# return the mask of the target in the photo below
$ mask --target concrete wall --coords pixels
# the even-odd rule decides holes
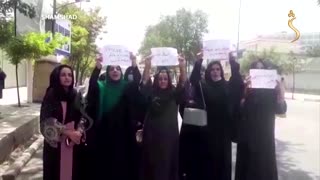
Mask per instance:
[[[295,75],[295,90],[298,94],[299,93],[320,94],[320,72],[303,72]],[[289,76],[285,76],[285,81],[287,88],[287,90],[291,92],[292,91],[293,83],[293,75],[287,75]]]
[[[5,82],[5,88],[12,88],[16,87],[16,77],[15,66],[11,64],[10,63],[4,52],[0,49],[0,66],[6,74],[7,76]],[[25,61],[23,61],[19,66],[18,72],[19,84],[20,88],[22,86],[26,86],[27,78],[26,80],[27,74],[27,66]]]

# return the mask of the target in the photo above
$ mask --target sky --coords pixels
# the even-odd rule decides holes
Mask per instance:
[[[132,52],[137,52],[144,37],[146,26],[157,23],[161,15],[174,15],[177,9],[184,8],[194,11],[200,9],[209,15],[208,19],[209,23],[208,27],[209,33],[204,36],[204,40],[217,39],[229,39],[236,44],[238,31],[238,17],[240,0],[149,0],[91,0],[91,3],[82,3],[80,7],[89,8],[96,6],[100,6],[102,10],[101,14],[107,16],[107,25],[104,29],[109,32],[100,36],[104,39],[96,41],[99,46],[107,44],[114,44],[127,46]],[[288,26],[288,12],[293,9],[297,19],[292,23],[302,34],[305,32],[320,32],[320,24],[317,17],[320,17],[320,8],[315,0],[242,0],[241,6],[240,25],[240,40],[248,40],[253,38],[260,34],[267,34],[285,31],[289,33],[293,32]]]

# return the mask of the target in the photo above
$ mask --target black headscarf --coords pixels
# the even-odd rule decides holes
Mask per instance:
[[[153,89],[157,91],[162,91],[171,90],[175,87],[172,85],[172,81],[169,70],[165,67],[161,67],[157,73],[155,74],[154,79],[153,85]],[[161,89],[159,86],[159,77],[160,73],[166,73],[168,77],[168,85],[167,89]]]
[[[50,90],[52,90],[56,98],[57,98],[61,101],[71,101],[75,98],[76,94],[76,92],[74,89],[74,77],[73,70],[70,66],[66,65],[59,65],[51,72],[50,77],[49,87],[47,88],[47,92]],[[64,88],[61,84],[60,81],[60,76],[61,70],[64,68],[68,68],[71,70],[72,74],[72,82],[67,91]]]
[[[220,73],[221,73],[220,75],[222,80],[225,81],[224,72],[223,68],[220,62],[218,61],[213,61],[209,63],[205,72],[205,80],[208,82],[213,82],[213,80],[211,78],[211,70],[213,65],[218,65],[220,69]]]
[[[252,62],[250,66],[250,69],[257,69],[257,64],[259,63],[263,64],[264,68],[262,69],[268,69],[269,67],[268,63],[267,63],[261,59],[258,60],[253,62]]]
[[[129,82],[129,75],[132,75],[133,77],[133,81],[138,82],[140,82],[141,78],[142,78],[140,73],[138,73],[134,74],[134,69],[135,67],[130,66],[130,68],[129,66],[125,72],[124,76],[124,80]]]

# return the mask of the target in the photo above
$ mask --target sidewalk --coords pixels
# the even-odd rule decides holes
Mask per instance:
[[[302,94],[295,93],[294,96],[294,100],[307,101],[320,102],[320,95],[316,95]],[[285,96],[286,99],[292,99],[292,93],[286,93]]]
[[[4,98],[0,99],[0,106],[3,105],[9,105],[18,104],[17,91],[17,89],[15,88],[11,88],[7,89],[3,89],[3,97]],[[20,87],[19,90],[20,94],[20,98],[21,104],[26,103],[27,101],[27,87]]]

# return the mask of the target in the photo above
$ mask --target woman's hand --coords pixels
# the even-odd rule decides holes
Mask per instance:
[[[143,130],[138,130],[136,133],[136,141],[139,143],[141,143],[143,139]]]
[[[81,143],[82,135],[83,134],[79,131],[73,130],[67,130],[65,133],[68,138],[73,142],[78,145],[79,144]]]
[[[132,67],[137,67],[137,64],[136,57],[131,51],[130,53],[130,59],[132,62]]]
[[[197,55],[197,61],[201,61],[203,58],[203,50],[201,50]]]
[[[145,60],[145,68],[151,69],[151,61],[153,56],[151,55],[150,55],[146,57]]]
[[[179,64],[180,69],[185,69],[186,63],[186,61],[184,55],[180,54],[178,58]]]
[[[101,54],[98,54],[96,58],[96,68],[101,69],[102,69],[102,66],[103,58]]]

